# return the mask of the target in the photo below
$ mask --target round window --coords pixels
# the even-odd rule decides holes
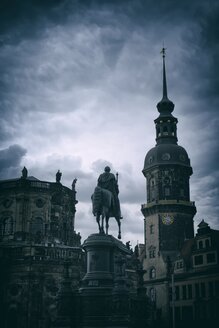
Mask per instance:
[[[170,154],[168,153],[164,153],[162,156],[162,160],[170,160]]]
[[[179,157],[181,161],[185,161],[186,157],[185,159],[185,155],[181,154]]]

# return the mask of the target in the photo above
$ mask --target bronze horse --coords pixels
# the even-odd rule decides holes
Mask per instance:
[[[106,234],[108,234],[109,222],[109,218],[113,216],[116,220],[118,225],[119,232],[118,230],[118,238],[121,239],[121,221],[120,223],[121,218],[119,214],[120,213],[115,213],[114,208],[114,203],[113,194],[108,190],[101,188],[97,186],[94,191],[93,195],[91,196],[93,208],[93,213],[96,218],[96,220],[98,224],[100,234],[101,233],[105,233],[104,230],[104,220],[105,218],[105,222]],[[100,220],[101,218],[101,222],[100,224]]]

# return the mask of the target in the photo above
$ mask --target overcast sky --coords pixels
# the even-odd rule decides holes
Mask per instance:
[[[146,152],[155,145],[155,133],[154,120],[158,115],[156,105],[162,95],[162,59],[160,53],[164,41],[167,49],[166,65],[169,97],[175,104],[174,116],[178,118],[178,143],[188,151],[194,173],[190,180],[191,200],[196,202],[197,212],[195,219],[196,224],[204,219],[214,228],[219,229],[218,210],[218,182],[219,174],[218,137],[219,117],[218,113],[219,67],[219,1],[185,0],[181,1],[169,0],[120,0],[114,1],[34,0],[0,0],[0,109],[1,113],[0,146],[0,179],[20,177],[23,166],[27,167],[29,174],[42,180],[55,181],[55,174],[59,168],[62,173],[62,183],[70,188],[73,179],[78,178],[76,187],[78,201],[76,217],[76,230],[81,232],[83,239],[98,229],[92,214],[90,198],[99,175],[107,163],[111,168],[113,173],[119,172],[120,201],[124,219],[122,223],[123,242],[130,240],[133,246],[138,242],[143,242],[143,216],[140,211],[141,205],[146,202],[146,182],[142,172]],[[110,232],[116,235],[117,227],[112,218],[110,224]]]

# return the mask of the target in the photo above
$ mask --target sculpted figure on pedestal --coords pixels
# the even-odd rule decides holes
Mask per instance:
[[[118,224],[119,229],[118,238],[121,239],[121,225],[120,220],[122,219],[121,215],[119,198],[118,197],[119,192],[118,183],[118,173],[116,179],[114,174],[111,173],[109,166],[106,166],[103,173],[98,177],[97,186],[94,191],[94,194],[92,195],[93,213],[96,218],[98,225],[100,233],[104,233],[104,229],[103,224],[105,218],[106,224],[106,234],[108,234],[108,230],[109,226],[108,222],[110,217],[114,217]],[[102,219],[102,223],[100,223],[100,218]]]

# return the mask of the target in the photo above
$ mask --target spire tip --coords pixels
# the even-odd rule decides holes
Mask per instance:
[[[166,74],[165,63],[166,49],[163,43],[163,47],[161,51],[159,52],[162,54],[163,60],[163,95],[162,100],[158,103],[157,108],[158,106],[158,110],[162,115],[162,113],[166,113],[171,114],[174,108],[174,104],[168,99],[167,90],[167,83]]]
[[[166,49],[168,48],[164,48],[164,45],[163,47],[160,53],[161,53],[163,58],[165,58],[166,53]]]

